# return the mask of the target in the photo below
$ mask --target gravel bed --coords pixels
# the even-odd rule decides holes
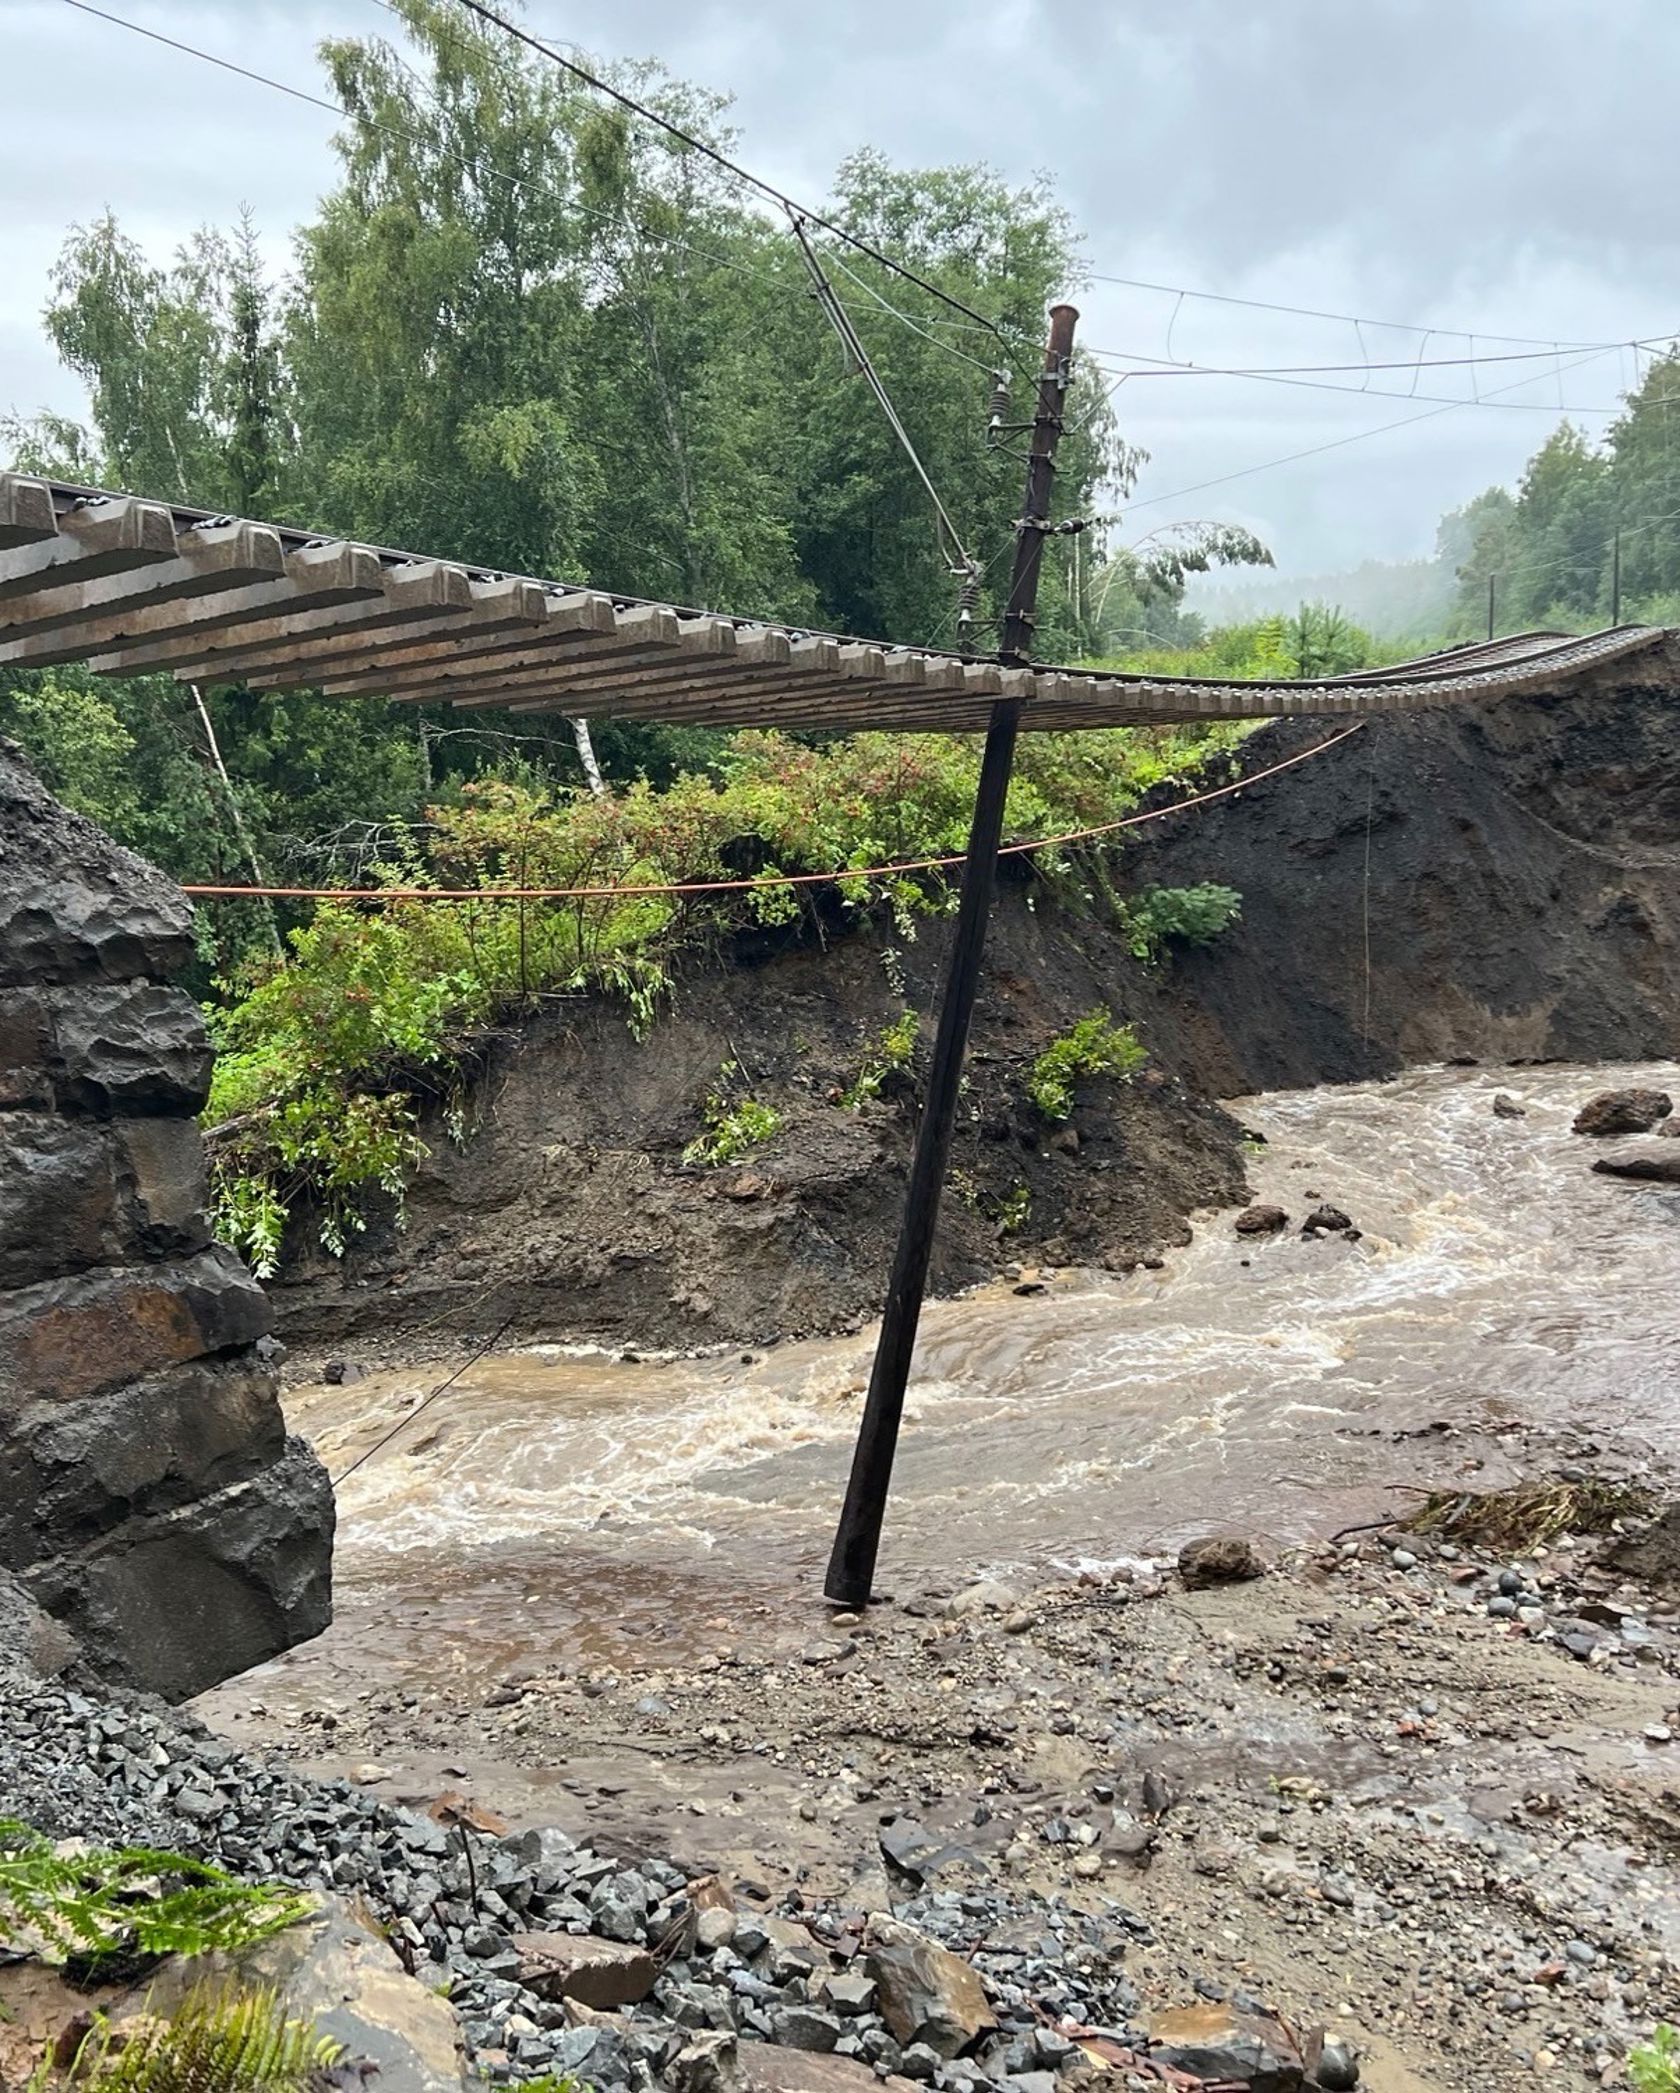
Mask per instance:
[[[274,1880],[366,1900],[416,1974],[433,1987],[447,1980],[476,2069],[494,2081],[568,2073],[610,2090],[681,2081],[697,2035],[721,2034],[855,2059],[860,2065],[957,2089],[988,2085],[1045,2093],[1058,2073],[1084,2059],[1044,2017],[1092,2027],[1124,2046],[1143,2040],[1128,2019],[1137,2002],[1119,1964],[1128,1939],[1149,1939],[1147,1923],[1121,1908],[1102,1921],[1030,1892],[929,1892],[898,1906],[897,1918],[974,1962],[1000,2025],[973,2054],[951,2059],[924,2043],[894,2040],[860,1958],[862,1911],[806,1903],[795,1889],[774,1908],[697,1909],[687,1872],[665,1859],[612,1859],[552,1828],[499,1837],[385,1803],[346,1779],[320,1782],[231,1746],[179,1710],[144,1701],[116,1702],[46,1681],[0,1654],[0,1811],[55,1837],[156,1844],[211,1859],[246,1880]],[[659,1969],[651,1993],[604,2025],[581,2025],[565,2003],[520,1980],[532,1974],[528,1934],[560,1932],[652,1952]]]

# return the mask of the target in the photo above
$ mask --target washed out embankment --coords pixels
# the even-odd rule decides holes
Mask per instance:
[[[1145,972],[1109,906],[1041,880],[1028,860],[1013,860],[996,914],[933,1280],[948,1294],[1019,1256],[1121,1270],[1188,1236],[1187,1216],[1242,1196],[1241,1131],[1211,1098],[1371,1076],[1432,1060],[1590,1060],[1665,1055],[1680,1034],[1680,717],[1667,691],[1627,681],[1599,689],[1379,722],[1252,790],[1139,831],[1117,870],[1122,889],[1219,881],[1242,893],[1243,918],[1213,943]],[[765,935],[684,976],[644,1046],[605,1000],[550,1003],[492,1053],[463,1146],[434,1123],[403,1228],[379,1221],[341,1263],[311,1248],[302,1227],[273,1293],[282,1332],[297,1342],[420,1350],[457,1332],[573,1335],[659,1346],[761,1341],[844,1329],[875,1312],[914,1130],[912,1095],[840,1107],[870,1044],[904,1006],[935,1007],[948,927],[925,919],[906,943],[879,919],[823,945]],[[1047,1125],[1024,1091],[1035,1054],[1098,1003],[1135,1024],[1152,1057],[1140,1079],[1085,1085],[1070,1130]],[[680,1158],[725,1060],[783,1120],[776,1138],[724,1170],[685,1169]],[[1322,722],[1267,727],[1240,751],[1249,771],[1323,738]]]

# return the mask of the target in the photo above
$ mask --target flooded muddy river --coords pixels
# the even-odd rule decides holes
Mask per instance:
[[[1606,1145],[1570,1133],[1572,1113],[1597,1089],[1641,1083],[1680,1091],[1680,1064],[1635,1067],[1416,1071],[1395,1081],[1242,1100],[1233,1109],[1264,1141],[1252,1161],[1253,1192],[1293,1216],[1282,1236],[1244,1240],[1217,1214],[1156,1273],[1055,1275],[1044,1292],[1021,1296],[1005,1283],[926,1310],[881,1566],[882,1585],[1160,1553],[1214,1524],[1299,1542],[1379,1514],[1396,1484],[1507,1481],[1506,1437],[1528,1426],[1673,1463],[1680,1450],[1680,1189],[1631,1185],[1590,1172]],[[484,1358],[346,1479],[339,1493],[339,1622],[322,1641],[264,1669],[264,1687],[306,1695],[450,1671],[487,1680],[521,1659],[676,1650],[710,1611],[815,1599],[871,1358],[869,1333],[746,1355],[653,1363],[543,1346]],[[438,1384],[447,1362],[293,1393],[290,1417],[339,1475]],[[1298,1223],[1322,1197],[1351,1214],[1363,1237],[1302,1240]],[[1497,1091],[1515,1094],[1527,1116],[1495,1116]]]

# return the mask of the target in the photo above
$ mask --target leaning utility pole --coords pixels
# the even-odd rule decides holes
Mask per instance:
[[[994,889],[998,851],[1020,717],[1020,701],[1003,697],[991,710],[961,883],[959,907],[927,1089],[878,1343],[850,1477],[825,1584],[826,1597],[836,1605],[855,1608],[869,1603],[901,1418],[950,1151],[960,1080]],[[1006,668],[1024,668],[1031,662],[1039,578],[1078,311],[1060,304],[1051,311],[1051,328],[1030,443],[1027,483],[998,658]]]

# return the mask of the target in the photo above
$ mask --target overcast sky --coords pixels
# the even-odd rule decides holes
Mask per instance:
[[[867,144],[906,164],[985,159],[1013,179],[1053,172],[1095,273],[1406,323],[1420,332],[1276,315],[1094,281],[1078,290],[1082,339],[1107,351],[1217,363],[1323,364],[1513,353],[1495,334],[1593,346],[1680,331],[1680,6],[1661,0],[1056,0],[529,0],[529,25],[609,57],[654,55],[676,73],[735,96],[741,158],[799,196],[820,200],[837,160]],[[228,223],[249,204],[276,261],[333,176],[330,117],[52,0],[0,0],[6,121],[0,140],[0,408],[80,410],[79,387],[56,366],[38,325],[51,264],[67,226],[109,207],[158,260],[200,222]],[[1191,515],[1249,524],[1292,575],[1429,551],[1437,517],[1494,480],[1511,480],[1566,404],[1596,433],[1635,371],[1629,349],[1590,358],[1326,377],[1352,393],[1208,376],[1129,380],[1117,397],[1127,435],[1151,451],[1126,534]],[[300,87],[324,91],[314,46],[324,34],[395,32],[389,13],[367,0],[99,0],[106,9]],[[1408,394],[1468,400],[1473,388],[1506,402],[1434,412]],[[1358,436],[1296,463],[1270,461]]]

